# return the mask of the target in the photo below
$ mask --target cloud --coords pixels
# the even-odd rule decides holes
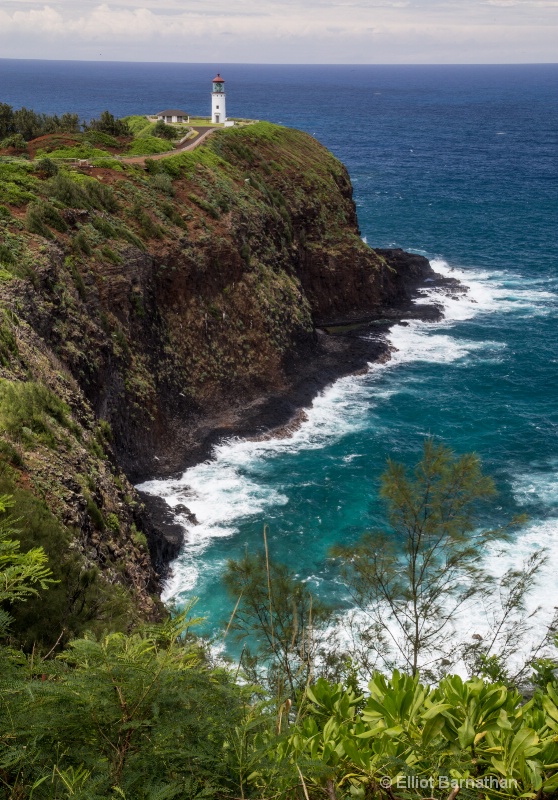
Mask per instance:
[[[160,4],[153,0],[118,0],[114,4],[92,0],[54,0],[42,5],[30,0],[0,0],[0,51],[4,57],[80,58],[97,57],[101,44],[104,57],[135,60],[224,61],[264,62],[401,63],[432,63],[452,61],[555,61],[558,0],[371,0],[291,0],[237,0],[233,7],[228,0],[163,0]]]
[[[535,9],[558,9],[558,0],[484,0],[484,4],[489,6],[505,8],[514,7],[522,7],[528,11]]]

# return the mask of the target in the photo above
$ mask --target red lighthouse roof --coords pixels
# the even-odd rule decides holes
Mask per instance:
[[[213,82],[219,82],[224,83],[224,79],[221,77],[219,73],[218,73],[216,77],[213,80]]]

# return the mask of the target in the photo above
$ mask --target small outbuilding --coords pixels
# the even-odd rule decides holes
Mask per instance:
[[[189,114],[183,111],[175,109],[170,109],[159,112],[156,116],[158,120],[163,120],[166,124],[175,123],[184,123],[189,121]]]

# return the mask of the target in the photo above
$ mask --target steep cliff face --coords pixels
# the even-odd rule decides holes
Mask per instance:
[[[268,393],[279,394],[290,386],[301,358],[307,361],[323,347],[315,327],[338,319],[351,320],[409,303],[409,288],[418,278],[403,256],[373,251],[360,240],[350,181],[344,167],[314,139],[300,132],[261,123],[247,128],[219,131],[197,150],[141,167],[91,169],[85,172],[17,161],[0,164],[1,296],[3,319],[0,345],[2,386],[19,391],[24,381],[48,388],[54,398],[63,401],[66,426],[42,408],[45,424],[54,431],[51,443],[7,423],[8,401],[0,410],[5,447],[6,486],[26,487],[72,535],[72,547],[83,564],[99,568],[99,580],[126,587],[142,617],[157,614],[156,602],[149,596],[156,585],[156,570],[145,549],[143,534],[151,535],[137,497],[126,478],[176,470],[211,428],[232,429],[244,412]],[[166,551],[153,544],[151,556],[163,560],[173,553]],[[429,266],[423,262],[417,268],[423,277]]]

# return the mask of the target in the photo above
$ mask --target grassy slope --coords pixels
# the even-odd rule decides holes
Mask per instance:
[[[24,154],[35,160],[46,157],[52,159],[81,159],[99,163],[99,160],[112,159],[117,156],[151,155],[169,151],[173,146],[172,141],[161,139],[154,135],[156,123],[150,122],[144,117],[136,116],[126,118],[133,135],[116,137],[97,131],[90,130],[84,133],[55,133],[42,136],[29,142]],[[186,133],[182,128],[176,128],[176,142]],[[0,155],[11,155],[8,150],[0,151]]]

